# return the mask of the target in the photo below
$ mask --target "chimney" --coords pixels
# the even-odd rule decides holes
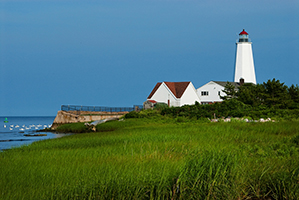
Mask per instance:
[[[241,87],[244,83],[244,79],[242,78],[240,78],[239,82]]]

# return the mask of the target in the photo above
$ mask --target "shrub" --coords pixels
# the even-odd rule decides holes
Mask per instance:
[[[156,116],[160,116],[160,111],[156,110],[153,110],[149,109],[147,110],[143,110],[139,112],[138,111],[139,118],[146,118]]]
[[[127,118],[139,118],[139,115],[136,111],[132,111],[126,114],[125,115],[124,117]]]
[[[168,108],[168,105],[165,103],[159,103],[159,102],[155,104],[154,109],[159,110],[161,110],[165,108]]]
[[[146,118],[156,116],[160,116],[160,111],[158,110],[153,110],[149,109],[147,110],[143,110],[139,112],[133,111],[130,112],[125,115],[124,118]]]

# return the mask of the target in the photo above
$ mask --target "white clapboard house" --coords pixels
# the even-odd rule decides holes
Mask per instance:
[[[209,82],[197,89],[198,96],[200,97],[202,105],[203,104],[211,104],[213,103],[220,102],[223,100],[219,97],[221,96],[225,96],[226,95],[223,91],[227,82],[223,81],[211,81]],[[235,86],[236,91],[240,85],[240,83],[238,82],[228,82],[230,83],[234,86]]]
[[[169,106],[171,107],[172,106],[176,107],[186,105],[191,105],[196,103],[194,102],[199,102],[200,104],[200,99],[195,88],[191,82],[158,82],[153,89],[147,99],[147,102],[144,104],[157,102],[161,103],[165,103]]]

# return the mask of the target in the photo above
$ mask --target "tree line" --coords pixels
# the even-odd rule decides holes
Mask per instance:
[[[226,101],[231,99],[235,99],[247,105],[254,106],[254,107],[261,106],[266,106],[267,108],[288,109],[299,109],[299,89],[298,85],[293,85],[293,84],[289,87],[282,83],[278,80],[273,79],[268,81],[261,84],[244,83],[237,89],[230,83],[228,82],[225,87],[223,91],[227,95],[220,98]]]
[[[228,81],[223,91],[226,95],[220,97],[224,101],[206,105],[202,105],[197,102],[193,105],[187,105],[180,107],[175,107],[165,108],[161,110],[161,114],[175,117],[200,118],[244,117],[248,117],[254,119],[264,118],[289,119],[295,119],[299,118],[299,89],[298,85],[292,85],[289,87],[279,81],[279,80],[273,79],[260,84],[245,83],[237,88]]]
[[[299,119],[299,89],[298,85],[292,85],[289,87],[277,80],[273,79],[260,84],[245,83],[237,88],[228,81],[223,91],[226,95],[221,97],[224,101],[211,104],[201,105],[198,101],[193,105],[185,105],[181,107],[168,107],[167,104],[157,104],[155,108],[156,112],[152,112],[149,110],[138,112],[131,112],[125,116],[128,118],[139,118],[150,117],[159,115],[177,118],[177,117],[182,118],[197,119],[210,118],[243,117],[254,119],[264,118],[281,119]]]

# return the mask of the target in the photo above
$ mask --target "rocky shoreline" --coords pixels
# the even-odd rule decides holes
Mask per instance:
[[[250,123],[251,122],[275,122],[277,121],[270,119],[272,118],[266,118],[268,119],[261,118],[258,120],[254,120],[246,118],[237,118],[239,117],[234,118],[230,117],[226,117],[228,118],[220,118],[214,119],[210,119],[211,122],[230,122],[235,121],[246,122]]]
[[[128,113],[127,111],[119,112],[103,112],[83,111],[64,111],[60,110],[57,114],[51,127],[51,130],[55,130],[58,126],[65,124],[73,123],[84,122],[99,121],[99,120],[119,118]]]

